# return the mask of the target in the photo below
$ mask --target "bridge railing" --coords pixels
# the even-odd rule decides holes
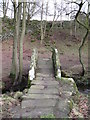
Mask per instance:
[[[72,89],[72,95],[74,93],[78,95],[78,89],[75,82],[73,78],[69,78],[63,77],[61,75],[61,67],[59,57],[58,50],[55,48],[53,48],[52,54],[52,58],[54,70],[55,77],[63,82],[64,82],[65,85],[65,83],[70,84],[70,85]],[[73,90],[73,88],[74,88],[74,89]]]
[[[28,78],[28,82],[29,84],[31,80],[32,81],[35,77],[37,65],[38,53],[37,49],[35,48],[34,47],[32,54],[30,64],[30,68]]]
[[[61,79],[61,67],[59,57],[58,50],[55,48],[53,48],[52,51],[52,58],[54,70],[55,77],[58,79]]]

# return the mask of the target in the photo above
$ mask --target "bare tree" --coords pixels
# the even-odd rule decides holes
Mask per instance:
[[[13,48],[13,54],[12,61],[11,74],[10,72],[11,78],[13,75],[14,81],[14,85],[20,82],[21,82],[22,77],[23,65],[23,41],[25,33],[26,23],[26,2],[23,2],[23,3],[18,1],[18,5],[17,6],[16,0],[15,0],[13,1],[12,1],[14,9],[14,21],[15,29],[14,33]],[[23,16],[22,21],[22,31],[20,35],[20,26],[21,16],[22,8],[23,10],[23,14],[22,18]],[[19,44],[19,72],[18,69],[18,63],[17,50],[18,42]],[[23,4],[23,8],[22,7]],[[18,79],[19,77],[19,81]]]
[[[48,2],[47,0],[46,7],[46,16],[44,24],[44,39],[46,35],[46,32],[47,20],[48,8]]]
[[[31,18],[34,16],[36,7],[36,0],[35,0],[32,2],[29,0],[29,2],[27,2],[27,15],[28,25],[29,23]]]
[[[44,38],[43,27],[43,11],[44,13],[43,8],[44,5],[43,0],[42,0],[41,11],[41,45],[42,43]]]
[[[57,4],[56,0],[54,2],[54,12],[52,24],[51,31],[53,29],[55,22],[56,14],[57,16],[56,11]]]
[[[13,1],[14,13],[14,24],[15,28],[14,33],[13,48],[12,62],[12,65],[10,75],[12,77],[16,80],[18,76],[18,64],[17,66],[18,62],[17,59],[18,61],[17,56],[17,13],[18,15],[17,11],[16,0]]]
[[[5,20],[7,12],[9,3],[9,0],[3,0],[3,17]]]
[[[18,9],[17,20],[17,39],[19,42],[20,30],[20,23],[21,19],[22,7],[22,3],[20,2],[18,2],[18,6],[17,11]]]
[[[81,54],[82,50],[83,47],[87,37],[90,30],[89,23],[89,14],[88,14],[84,12],[82,12],[86,17],[86,23],[81,22],[78,18],[78,17],[81,12],[81,10],[83,6],[86,1],[84,2],[81,0],[81,2],[79,3],[75,3],[78,4],[79,8],[79,9],[76,14],[75,18],[78,23],[86,29],[86,31],[85,35],[82,40],[81,44],[79,48],[79,60],[82,66],[82,76],[84,76],[85,72],[85,68],[83,63],[82,60]]]
[[[60,18],[61,22],[60,21],[61,24],[61,28],[63,25],[62,18],[62,14],[61,12]],[[62,11],[63,5],[62,0],[61,2],[61,5],[60,6]]]
[[[20,39],[19,48],[19,81],[20,83],[22,79],[23,69],[23,42],[25,34],[26,22],[26,2],[23,2],[23,16],[22,27],[22,31]]]
[[[88,53],[88,78],[90,78],[90,55]],[[88,9],[89,21],[89,28],[90,26],[90,1],[88,0]],[[89,29],[88,40],[88,51],[90,51],[90,31]]]
[[[70,21],[70,34],[72,37],[72,18]],[[71,4],[71,12],[72,10],[72,2]],[[72,12],[71,15],[72,17]]]
[[[71,0],[73,1],[69,0],[68,3],[68,4],[72,4],[71,3],[76,5],[77,7],[78,5],[78,10],[74,9],[75,10],[69,11],[71,12],[66,15],[68,15],[72,13],[76,14],[75,15],[75,20],[78,24],[86,29],[86,31],[85,35],[82,39],[81,44],[79,48],[79,60],[82,67],[82,74],[80,75],[84,76],[85,72],[85,68],[83,63],[82,60],[82,55],[81,57],[82,49],[83,47],[85,42],[90,30],[89,23],[89,19],[90,21],[89,17],[89,13],[90,12],[86,13],[83,11],[82,10],[82,9],[84,5],[87,1],[88,0],[79,0],[75,1]],[[80,14],[84,15],[85,19],[84,21],[79,19],[79,15],[82,15]],[[76,25],[75,27],[75,32],[76,30]],[[90,5],[89,0],[88,1],[88,2]],[[90,10],[89,6],[88,7]]]

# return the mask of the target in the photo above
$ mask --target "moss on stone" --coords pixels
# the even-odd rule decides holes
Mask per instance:
[[[56,79],[61,78],[61,74],[60,65],[59,57],[57,49],[53,48],[52,54],[52,58],[54,71],[55,77],[58,78]]]
[[[23,93],[19,91],[15,93],[14,98],[17,99],[22,99]]]
[[[5,83],[1,81],[0,82],[0,89],[4,89],[5,87]]]
[[[77,96],[79,95],[79,92],[76,84],[74,80],[72,79],[74,78],[66,78],[62,77],[61,79],[64,85],[65,83],[70,85],[71,88],[72,86]],[[72,92],[73,92],[73,91],[72,90]]]
[[[76,84],[75,82],[73,83],[74,87],[75,91],[76,91],[76,95],[79,96],[79,92]]]
[[[29,75],[28,78],[28,88],[30,88],[31,84],[31,82],[29,78]]]
[[[74,102],[72,99],[69,101],[68,102],[70,110],[74,109],[73,108]]]
[[[39,118],[53,118],[53,120],[56,120],[54,118],[56,117],[52,114],[48,115],[44,115]]]

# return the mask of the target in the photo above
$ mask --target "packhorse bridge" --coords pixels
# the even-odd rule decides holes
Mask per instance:
[[[41,118],[47,116],[55,116],[55,118],[68,118],[71,109],[72,103],[72,97],[78,94],[78,90],[74,81],[72,78],[66,78],[62,77],[61,72],[61,67],[59,59],[59,55],[57,49],[53,49],[52,52],[52,56],[46,57],[46,58],[41,56],[40,53],[39,54],[35,48],[32,53],[30,67],[28,78],[28,85],[31,87],[28,89],[28,93],[23,96],[23,99],[21,103],[21,107],[19,111],[17,112],[16,113],[14,117],[17,118]]]

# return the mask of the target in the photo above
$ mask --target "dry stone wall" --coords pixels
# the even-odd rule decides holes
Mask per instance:
[[[28,77],[29,81],[32,81],[35,77],[37,65],[38,53],[36,48],[34,49],[33,50],[31,58],[30,66],[29,75]]]
[[[55,77],[61,79],[61,65],[60,64],[58,51],[55,47],[55,49],[53,49],[52,58],[54,70]]]
[[[73,93],[78,95],[78,89],[75,82],[73,78],[66,78],[61,76],[61,67],[59,59],[59,54],[57,49],[55,48],[53,48],[52,57],[53,64],[54,70],[54,72],[56,79],[62,80],[61,81],[64,85],[65,83],[70,85],[69,86],[71,89],[71,91],[69,91],[72,96]]]

